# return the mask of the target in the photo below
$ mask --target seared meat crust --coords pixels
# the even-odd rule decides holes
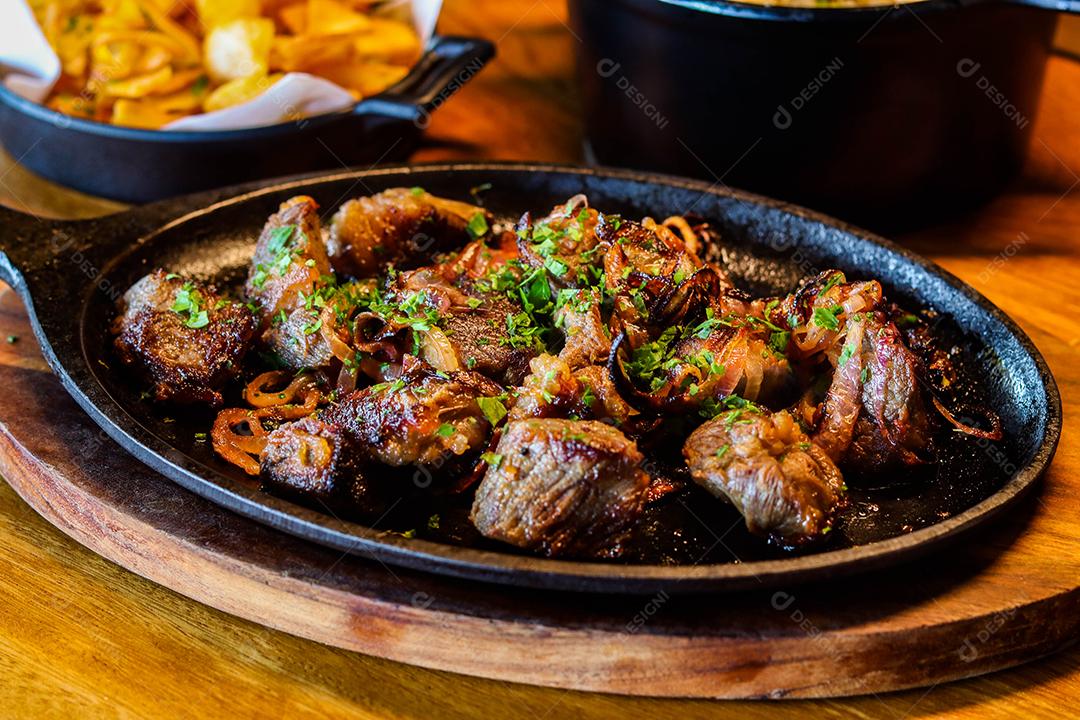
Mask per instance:
[[[183,279],[159,269],[146,276],[133,285],[121,299],[121,313],[113,323],[114,345],[121,360],[126,364],[136,368],[153,383],[153,395],[156,400],[187,404],[205,403],[217,408],[222,404],[221,388],[240,373],[242,359],[252,344],[257,323],[251,311],[242,304],[225,300],[212,286]]]
[[[269,327],[272,319],[283,310],[288,313],[304,304],[301,298],[312,295],[322,284],[322,279],[330,276],[331,270],[322,235],[317,203],[308,196],[298,196],[282,203],[278,212],[270,217],[264,227],[257,242],[245,287],[245,295],[260,307],[263,330]]]
[[[456,458],[478,452],[486,445],[491,426],[477,402],[478,398],[499,396],[503,388],[479,374],[466,371],[440,373],[421,363],[417,363],[398,379],[353,392],[323,413],[323,420],[344,430],[357,444],[365,458],[393,466],[416,464],[438,468]]]
[[[720,415],[701,426],[690,435],[682,450],[694,481],[716,496],[728,499],[742,514],[751,533],[769,536],[783,546],[797,546],[821,537],[830,530],[835,514],[844,504],[844,484],[840,471],[824,451],[810,440],[787,411],[770,414],[736,409]]]
[[[610,557],[620,554],[620,545],[642,514],[650,476],[640,467],[645,457],[619,430],[601,422],[554,419],[533,419],[508,423],[476,494],[471,515],[474,524],[484,536],[551,556],[588,557]]]
[[[490,221],[490,216],[481,208],[465,203],[440,198],[418,189],[393,188],[371,196],[350,200],[343,205],[331,220],[328,247],[332,263],[336,271],[355,278],[369,277],[391,265],[401,268],[414,267],[441,251],[459,248],[471,239],[468,230],[470,220],[478,214]]]
[[[918,358],[901,342],[899,330],[880,313],[862,313],[848,320],[846,336],[823,408],[823,419],[814,439],[834,460],[858,472],[865,474],[925,463],[932,439],[929,417],[925,409],[919,379]]]

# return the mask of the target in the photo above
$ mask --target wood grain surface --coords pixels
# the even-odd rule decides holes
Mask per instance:
[[[947,715],[961,717],[1044,717],[1068,715],[1080,693],[1080,650],[1068,651],[1041,662],[975,680],[907,692],[845,700],[772,704],[642,700],[526,687],[410,667],[326,647],[230,617],[158,587],[95,556],[45,523],[5,485],[0,488],[0,716],[70,715],[77,709],[99,717],[159,715],[261,715],[405,717],[525,717],[786,716],[798,712],[831,716],[894,717]],[[983,559],[969,567],[950,567],[950,577],[912,575],[911,586],[930,585],[923,602],[889,612],[892,617],[934,612],[991,570],[1019,589],[1044,592],[1046,583],[1065,585],[1077,577],[1075,531],[1078,503],[1069,488],[1080,462],[1070,423],[1077,403],[1078,277],[1080,202],[1074,192],[1080,182],[1080,122],[1070,111],[1080,99],[1080,67],[1060,59],[1052,64],[1029,165],[1022,180],[1007,194],[973,215],[904,239],[977,287],[1019,321],[1048,358],[1065,399],[1066,433],[1040,498],[1015,514],[1010,552],[1031,541],[1030,524],[1045,521],[1051,540],[1031,548],[1030,562],[1009,565],[990,543],[981,548]],[[486,157],[576,160],[580,138],[569,65],[573,39],[561,24],[562,8],[553,2],[520,2],[448,3],[444,25],[449,31],[484,34],[500,41],[500,60],[436,116],[431,145],[418,158]],[[9,204],[45,214],[70,216],[101,213],[112,206],[58,191],[9,163],[0,167],[0,192]],[[44,370],[23,335],[0,354],[0,362],[26,390]],[[45,466],[56,467],[64,454],[98,452],[109,446],[91,430],[83,446],[58,445]],[[815,605],[809,595],[802,616],[818,629],[831,623],[827,604]],[[9,293],[0,306],[4,327],[17,327],[25,320]],[[204,547],[227,540],[211,522],[197,539]],[[911,650],[894,660],[918,668],[926,659]],[[28,417],[40,402],[31,393],[17,396]],[[116,538],[134,556],[141,549],[137,537]],[[1045,640],[1040,628],[1032,627],[1027,642]],[[181,564],[177,568],[196,582],[200,573]],[[503,607],[527,601],[509,593]],[[516,662],[543,662],[544,658],[525,655]],[[339,573],[332,558],[327,558],[327,574]],[[1076,606],[1059,608],[1062,615],[1076,615]],[[180,512],[196,500],[192,498],[171,509]],[[125,476],[132,493],[142,486]],[[988,641],[1001,636],[987,627]],[[170,515],[167,503],[154,512]],[[673,677],[689,668],[670,668]]]

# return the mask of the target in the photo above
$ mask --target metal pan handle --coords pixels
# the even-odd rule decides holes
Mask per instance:
[[[46,266],[52,257],[50,240],[57,225],[54,221],[44,219],[0,205],[0,279],[21,292],[24,281],[22,273]]]
[[[406,77],[382,93],[359,102],[354,110],[354,114],[387,116],[412,122],[422,129],[428,125],[430,114],[482,69],[495,53],[495,46],[485,39],[451,36],[434,36],[424,54]]]

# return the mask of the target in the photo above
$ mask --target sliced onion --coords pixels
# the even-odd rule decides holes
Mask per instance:
[[[449,340],[443,331],[436,326],[423,333],[420,343],[420,357],[437,370],[447,372],[456,371],[461,368],[455,351]]]
[[[983,430],[961,422],[934,396],[932,399],[936,409],[957,431],[967,435],[998,442],[1003,436],[1002,422],[998,415],[988,410],[984,410],[992,430]]]

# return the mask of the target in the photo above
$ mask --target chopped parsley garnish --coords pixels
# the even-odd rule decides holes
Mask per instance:
[[[8,335],[6,339],[7,343],[10,344],[14,344],[18,342],[19,338],[18,336],[14,335]]]
[[[897,319],[895,324],[901,327],[908,327],[916,325],[919,323],[919,318],[917,315],[910,313],[906,313]]]
[[[496,469],[500,466],[503,459],[503,455],[491,452],[484,452],[481,456],[481,460],[491,467]]]
[[[477,399],[477,403],[487,420],[492,426],[496,426],[507,414],[507,410],[503,403],[499,397],[481,397]]]
[[[209,324],[209,318],[208,311],[203,307],[204,299],[201,294],[192,283],[185,283],[177,293],[173,304],[170,309],[182,317],[186,316],[184,323],[186,327],[194,329],[203,328]]]
[[[815,308],[813,312],[812,321],[815,325],[830,330],[835,331],[839,329],[839,315],[844,311],[841,305],[835,305],[827,308]]]
[[[780,331],[771,333],[769,341],[769,348],[777,353],[782,354],[786,353],[791,334],[790,331]]]
[[[730,444],[725,444],[718,448],[715,453],[715,457],[719,459],[724,457],[724,456],[730,449]]]
[[[471,238],[476,239],[481,237],[488,232],[489,227],[483,212],[476,212],[469,220],[466,228]]]
[[[843,273],[837,272],[832,274],[821,288],[817,294],[819,296],[826,294],[830,290],[845,279]]]
[[[427,528],[431,530],[435,530],[439,529],[440,525],[440,517],[437,513],[430,516],[427,522]]]
[[[854,354],[855,348],[853,344],[847,343],[843,348],[838,359],[838,367],[843,367]]]
[[[451,437],[455,433],[455,429],[453,425],[449,423],[443,423],[436,429],[436,434],[441,437],[446,438]]]
[[[421,197],[425,192],[424,188],[417,186],[413,186],[410,190],[411,195],[415,197]]]

